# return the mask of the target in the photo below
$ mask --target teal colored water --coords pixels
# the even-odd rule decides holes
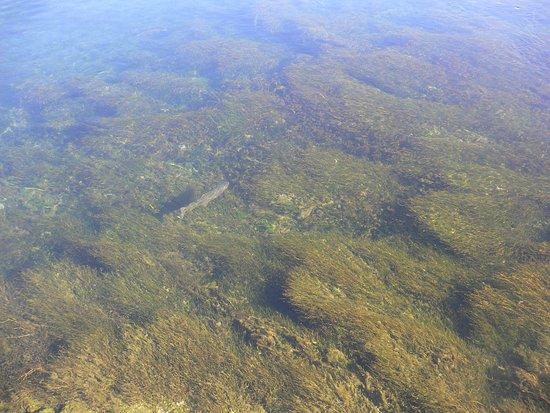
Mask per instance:
[[[550,13],[543,1],[286,0],[100,1],[0,0],[0,412],[449,412],[541,412],[549,410],[550,269],[549,60]]]

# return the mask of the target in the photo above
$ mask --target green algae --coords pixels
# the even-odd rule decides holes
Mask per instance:
[[[102,45],[82,43],[92,51],[85,64],[108,65],[103,73],[90,66],[76,74],[52,64],[42,74],[28,67],[43,64],[44,56],[20,66],[21,75],[8,80],[17,104],[12,108],[0,99],[0,362],[0,411],[245,412],[544,411],[548,409],[548,156],[544,72],[535,46],[522,51],[519,41],[524,35],[508,20],[471,12],[485,7],[468,2],[452,19],[444,1],[430,6],[431,22],[425,22],[404,0],[389,8],[376,1],[351,9],[349,3],[252,1],[243,4],[235,20],[222,4],[188,5],[196,15],[170,30],[162,27],[133,31],[116,53],[124,62],[98,52]],[[205,194],[223,180],[231,182],[224,196],[179,218],[166,213],[166,203],[192,187]],[[503,30],[488,30],[490,20]]]
[[[357,363],[364,363],[391,386],[397,389],[400,393],[410,395],[402,400],[411,408],[460,409],[467,411],[484,402],[479,396],[478,390],[473,390],[471,383],[477,389],[484,386],[483,356],[473,357],[476,352],[443,325],[423,315],[422,311],[414,310],[407,297],[399,294],[384,286],[383,277],[379,278],[375,268],[370,268],[336,240],[328,240],[317,247],[311,240],[307,249],[302,249],[297,260],[301,263],[290,272],[285,294],[289,301],[307,319],[338,336],[342,342],[347,344]],[[459,388],[458,379],[466,377],[469,384]],[[438,370],[445,374],[436,374]],[[291,250],[284,254],[292,254]]]
[[[477,259],[483,264],[492,266],[505,265],[509,261],[522,262],[544,257],[547,249],[547,242],[539,242],[545,226],[544,211],[536,203],[508,198],[501,199],[487,196],[454,194],[447,192],[434,192],[428,195],[413,200],[412,208],[422,223],[458,253]]]
[[[154,72],[130,72],[124,72],[121,76],[124,82],[135,87],[136,90],[144,91],[154,98],[178,107],[185,108],[197,108],[207,104],[213,95],[209,82],[207,78],[190,75],[186,77],[163,72],[158,73]]]
[[[520,399],[541,409],[548,403],[547,395],[548,385],[545,361],[548,357],[548,316],[549,306],[547,294],[548,288],[548,265],[527,264],[510,273],[501,273],[471,293],[468,298],[469,306],[468,315],[472,323],[472,337],[482,346],[489,348],[499,356],[498,363],[491,371],[494,388],[508,399]]]
[[[280,147],[272,151],[270,161],[265,163],[263,170],[253,177],[248,190],[252,195],[252,200],[260,207],[271,210],[283,217],[289,217],[297,228],[350,230],[360,233],[373,232],[379,225],[380,215],[386,204],[394,203],[401,190],[399,184],[392,178],[389,169],[380,164],[366,163],[336,151],[318,149],[314,147],[302,150]]]

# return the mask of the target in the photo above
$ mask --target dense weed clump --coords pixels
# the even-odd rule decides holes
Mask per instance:
[[[348,350],[359,365],[372,371],[401,394],[407,395],[402,401],[405,407],[421,406],[445,410],[454,409],[468,411],[485,402],[479,395],[479,389],[484,387],[484,357],[448,329],[440,320],[416,308],[409,298],[388,287],[376,271],[337,240],[327,241],[318,246],[310,240],[308,249],[301,248],[297,260],[301,263],[290,272],[285,294],[290,303],[308,320],[338,337],[349,346]],[[298,241],[298,246],[305,243]]]

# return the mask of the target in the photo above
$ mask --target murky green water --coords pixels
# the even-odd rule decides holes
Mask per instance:
[[[0,5],[0,412],[450,412],[544,412],[550,408],[549,198],[549,11],[541,1],[356,1],[312,0],[81,1],[1,0]]]

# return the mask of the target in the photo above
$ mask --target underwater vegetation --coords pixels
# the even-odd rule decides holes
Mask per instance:
[[[43,413],[120,412],[296,412],[544,412],[550,410],[550,174],[547,48],[543,40],[549,13],[534,2],[478,1],[308,1],[262,0],[161,2],[97,2],[94,7],[62,2],[49,8],[39,2],[0,4],[4,58],[0,63],[0,412]]]

